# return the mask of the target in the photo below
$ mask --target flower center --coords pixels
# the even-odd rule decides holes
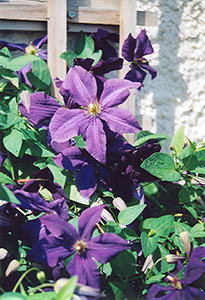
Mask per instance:
[[[91,116],[95,116],[99,114],[97,113],[100,113],[100,106],[98,102],[94,102],[96,103],[90,103],[88,107],[88,112],[89,112]]]
[[[84,241],[81,241],[77,240],[74,246],[74,250],[77,251],[78,254],[80,255],[86,251],[86,243],[85,245]]]
[[[144,58],[138,58],[136,59],[132,62],[136,65],[139,65],[144,64],[148,61]]]
[[[31,41],[29,44],[25,49],[25,53],[27,54],[36,55],[36,54],[38,50],[33,44]]]
[[[168,275],[167,278],[171,283],[171,284],[175,289],[182,290],[183,289],[181,284],[178,278],[176,277],[175,277]]]

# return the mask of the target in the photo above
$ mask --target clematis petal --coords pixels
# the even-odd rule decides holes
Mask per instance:
[[[66,170],[73,171],[77,171],[79,167],[87,161],[88,157],[88,155],[86,155],[86,151],[82,152],[77,146],[73,146],[64,150],[56,156],[55,155],[54,161],[56,164],[62,168],[65,168]]]
[[[103,110],[100,114],[100,118],[106,121],[107,124],[110,129],[115,132],[122,133],[126,133],[131,132],[129,133],[135,132],[139,132],[141,129],[137,121],[130,111],[122,108],[114,107],[116,108],[107,108]]]
[[[154,51],[150,41],[147,35],[146,34],[146,30],[144,29],[145,30],[141,30],[140,34],[137,36],[136,41],[136,47],[134,51],[134,58],[140,58],[144,56],[145,55],[152,54]]]
[[[40,218],[40,219],[47,228],[53,235],[62,239],[66,241],[68,247],[70,247],[75,242],[78,237],[77,231],[76,230],[71,224],[67,222],[56,214],[52,214],[54,215],[45,215],[41,217]]]
[[[200,259],[204,257],[205,257],[205,247],[198,247],[194,248],[190,257],[190,259],[195,257],[196,258]]]
[[[122,251],[130,248],[130,246],[128,242],[116,234],[112,233],[105,233],[103,234],[98,236],[87,242],[87,247],[89,250],[92,256],[99,262],[103,264],[108,262],[112,259],[119,253]]]
[[[106,135],[103,129],[103,124],[101,120],[97,117],[93,117],[95,118],[90,119],[89,124],[86,130],[86,136],[85,134],[86,143],[86,149],[92,157],[93,157],[98,161],[104,164],[105,164],[106,160],[106,144],[107,138],[106,140]]]
[[[27,258],[31,261],[39,263],[44,265],[48,265],[50,267],[55,267],[59,261],[63,260],[64,259],[70,255],[73,254],[73,250],[69,249],[68,248],[67,241],[54,237],[52,234],[42,239],[36,244],[33,247],[29,253],[28,252]]]
[[[97,85],[94,76],[83,68],[79,66],[74,66],[76,67],[71,68],[67,74],[67,75],[61,87],[62,88],[69,93],[76,103],[83,107],[87,107],[90,103],[96,101],[97,91]]]
[[[58,110],[52,118],[48,128],[51,137],[51,141],[61,142],[65,142],[72,138],[73,137],[79,135],[84,132],[88,124],[88,118],[84,110],[80,109],[71,109],[69,110],[62,107],[58,109]]]
[[[123,63],[123,59],[122,59],[118,57],[111,57],[104,61],[102,60],[99,62],[94,66],[93,66],[92,70],[95,75],[99,75],[102,76],[106,73],[109,73],[110,71],[122,69]]]
[[[142,85],[138,82],[134,83],[124,79],[120,79],[112,78],[114,79],[107,80],[104,84],[104,88],[101,96],[99,100],[99,103],[103,106],[101,107],[106,108],[119,105],[123,103],[128,97],[130,94],[130,89],[135,89],[137,90]]]
[[[148,62],[145,64],[141,64],[141,67],[146,70],[151,74],[151,78],[154,79],[157,75],[157,71],[151,67],[150,67]]]
[[[26,106],[23,102],[19,104],[19,107],[21,114],[28,118],[28,119],[32,124],[37,125],[48,118],[51,118],[58,109],[62,107],[62,105],[55,100],[55,99],[50,96],[49,96],[42,92],[36,92],[30,95],[30,107],[29,112]]]
[[[50,209],[46,200],[41,197],[36,193],[32,193],[21,190],[16,190],[15,189],[14,194],[16,197],[21,203],[21,204],[17,205],[23,208],[40,211],[46,212],[50,212]]]
[[[49,35],[46,35],[33,41],[33,45],[38,49],[46,42],[47,42],[48,36]]]
[[[100,273],[97,267],[97,265],[91,257],[88,258],[87,256],[80,255],[76,253],[73,257],[69,264],[68,263],[67,268],[66,268],[70,275],[71,276],[77,275],[78,277],[78,283],[88,285],[92,287],[99,288],[100,286]]]
[[[187,295],[188,297],[186,299],[204,300],[205,298],[205,293],[202,291],[196,288],[190,286],[186,286],[185,291],[186,289]],[[192,296],[193,298],[190,297]]]
[[[80,239],[83,239],[87,241],[91,239],[93,232],[94,231],[96,227],[96,223],[98,223],[99,222],[101,218],[101,214],[104,207],[104,205],[98,205],[100,206],[96,206],[88,208],[89,209],[84,210],[79,218],[78,225],[78,229],[80,237]]]
[[[130,33],[127,38],[126,38],[122,47],[122,55],[127,61],[132,62],[134,59],[134,52],[136,45],[136,40],[132,35],[131,33]]]
[[[95,173],[95,168],[93,164],[84,164],[80,169],[77,174],[76,179],[76,185],[78,190],[82,196],[86,199],[90,199],[90,196],[93,194],[97,187],[97,179]]]
[[[137,66],[133,64],[131,64],[130,68],[132,69],[125,75],[125,79],[129,80],[133,82],[138,82],[142,83],[144,80],[147,74],[142,69]]]
[[[193,257],[194,258],[190,258],[185,270],[184,275],[184,279],[186,284],[189,284],[193,282],[199,278],[205,271],[205,263],[200,260],[200,259]]]
[[[8,51],[12,51],[19,50],[24,52],[25,48],[26,46],[27,48],[27,44],[21,43],[23,44],[17,44],[4,41],[0,40],[0,49],[4,48],[2,47],[6,47],[10,50]]]
[[[178,297],[179,295],[179,291],[174,288],[170,286],[164,286],[156,284],[153,284],[151,288],[148,291],[147,296],[147,300],[155,300],[153,299],[167,300],[171,299],[173,300],[177,300],[182,299]],[[159,297],[155,297],[158,293],[163,292],[168,292],[166,291],[170,291],[170,292],[163,296]]]

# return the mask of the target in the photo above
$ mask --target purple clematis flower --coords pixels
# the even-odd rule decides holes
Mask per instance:
[[[124,42],[122,49],[122,55],[128,62],[132,62],[130,66],[131,70],[125,75],[125,79],[129,79],[133,82],[143,82],[145,78],[146,74],[146,73],[143,69],[147,70],[151,75],[152,80],[156,77],[157,73],[152,67],[150,67],[148,62],[146,58],[143,57],[146,55],[151,54],[155,51],[153,49],[150,41],[146,34],[146,30],[142,30],[136,39],[130,34],[129,34],[127,38]]]
[[[70,276],[77,275],[80,283],[99,288],[99,283],[100,273],[94,260],[93,259],[103,264],[108,262],[116,256],[120,252],[129,248],[129,243],[114,233],[110,233],[100,234],[99,236],[92,238],[92,235],[96,227],[96,223],[100,222],[101,215],[104,205],[102,206],[94,206],[83,211],[78,221],[78,233],[76,230],[71,224],[64,221],[57,215],[47,215],[40,218],[51,233],[51,234],[41,240],[36,244],[34,246],[28,255],[28,259],[52,267],[56,267],[57,263],[74,254],[71,260],[68,264],[66,268],[70,275]]]
[[[39,38],[28,44],[25,43],[19,44],[12,43],[4,41],[0,41],[0,49],[4,48],[2,47],[7,47],[10,51],[14,51],[19,50],[27,54],[37,55],[41,57],[42,59],[47,60],[47,50],[41,50],[40,48],[47,40],[47,35],[46,35],[41,38]]]
[[[103,53],[102,55],[102,59],[105,60],[109,59],[111,57],[117,57],[117,52],[113,46],[109,43],[109,41],[117,43],[119,43],[119,35],[114,33],[110,33],[106,30],[101,28],[99,28],[97,32],[98,33],[95,33],[91,34],[93,38],[95,45],[95,51],[101,49]]]
[[[80,149],[76,146],[72,146],[63,150],[54,158],[54,162],[60,167],[70,171],[78,171],[76,177],[76,185],[79,191],[84,198],[89,199],[96,189],[99,182],[104,184],[104,180],[110,176],[107,166],[101,164],[92,157],[86,150]],[[120,156],[132,148],[132,146],[124,140],[122,136],[114,135],[114,138],[109,136],[107,147],[107,161],[109,161],[109,164],[112,165],[120,160]]]
[[[4,47],[7,47],[10,51],[14,51],[19,50],[23,52],[26,54],[36,55],[40,57],[44,60],[47,61],[47,50],[41,50],[40,48],[46,41],[47,43],[47,35],[46,35],[41,38],[35,39],[37,40],[32,41],[28,44],[24,43],[20,44],[11,43],[3,41],[0,41],[0,49]],[[22,82],[28,84],[30,87],[31,85],[27,77],[27,72],[31,71],[32,67],[32,62],[31,62],[21,69],[17,71],[18,76],[21,83]]]
[[[154,284],[149,290],[147,296],[148,300],[158,299],[165,300],[194,300],[201,300],[205,299],[205,292],[202,291],[190,285],[199,278],[205,271],[205,263],[200,260],[201,258],[205,257],[205,247],[196,247],[193,251],[188,263],[186,266],[183,279],[179,279],[175,274],[171,274],[166,277],[166,280],[170,282],[170,286],[165,286]],[[178,272],[183,269],[183,265],[178,260]],[[157,297],[158,294],[162,294],[167,293],[160,297]]]
[[[97,97],[97,86],[95,77],[80,66],[75,66],[74,68],[70,69],[63,83],[62,83],[64,90],[67,90],[70,96],[70,99],[77,104],[79,108],[71,109],[67,109],[63,107],[58,109],[51,120],[48,128],[51,139],[51,142],[65,142],[69,140],[73,137],[82,134],[86,142],[86,149],[95,159],[104,164],[106,161],[106,146],[107,140],[106,133],[104,129],[104,124],[107,124],[109,130],[119,133],[128,132],[137,132],[141,130],[141,128],[136,120],[129,111],[115,106],[122,104],[127,99],[130,94],[129,88],[137,89],[142,85],[139,83],[131,83],[130,81],[121,79],[110,79],[105,82],[103,91],[99,100]]]

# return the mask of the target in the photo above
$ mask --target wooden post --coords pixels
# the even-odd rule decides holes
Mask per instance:
[[[66,51],[67,47],[67,0],[48,0],[48,66],[50,70],[52,79],[59,77],[62,81],[65,78],[67,69],[66,61],[60,58],[59,57],[62,52]],[[61,101],[63,101],[62,98],[54,84],[53,85],[53,96],[54,96]]]
[[[119,30],[120,34],[120,39],[119,46],[120,48],[119,53],[121,57],[121,51],[124,40],[126,39],[129,33],[131,33],[135,38],[136,32],[136,0],[120,0],[120,26]],[[135,114],[135,95],[131,95],[126,101],[126,102],[121,105],[121,107],[127,109],[131,111],[134,116]],[[132,144],[135,140],[135,134],[131,133],[129,133],[124,135],[128,142]],[[125,65],[121,71],[120,69],[119,76],[120,78],[124,78],[125,74],[129,71],[129,66]]]

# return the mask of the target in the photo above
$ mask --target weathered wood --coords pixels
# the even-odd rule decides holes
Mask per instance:
[[[135,36],[136,30],[136,0],[121,0],[120,5],[120,36],[119,51],[121,56],[121,52],[122,46],[129,33],[132,33],[134,37]],[[126,102],[121,105],[121,107],[127,109],[131,111],[134,116],[135,114],[135,95],[132,94],[126,101]],[[120,78],[124,78],[125,74],[129,71],[129,67],[128,65],[124,65],[122,70],[120,70],[119,75]],[[130,133],[124,135],[126,139],[127,139],[129,143],[133,143],[135,140],[135,134]]]
[[[90,7],[84,7],[68,6],[68,22],[74,23],[101,24],[119,25],[119,10],[109,9],[102,9]],[[74,18],[69,17],[69,12],[71,12],[75,14]]]
[[[47,22],[45,21],[31,21],[13,20],[0,20],[0,30],[20,31],[47,31]]]
[[[66,0],[48,0],[48,66],[50,70],[52,78],[58,77],[62,80],[64,80],[66,73],[67,66],[66,61],[60,58],[59,57],[62,52],[66,51],[67,45],[67,5]],[[53,83],[54,96],[60,100],[63,101],[57,89]]]
[[[19,3],[15,2],[1,2],[0,5],[0,19],[21,20],[42,21],[46,21],[47,19],[47,3],[45,2],[34,1],[30,1],[28,2]]]
[[[146,26],[157,26],[158,24],[158,16],[157,12],[141,11],[137,11],[137,18],[136,23],[137,25]]]

